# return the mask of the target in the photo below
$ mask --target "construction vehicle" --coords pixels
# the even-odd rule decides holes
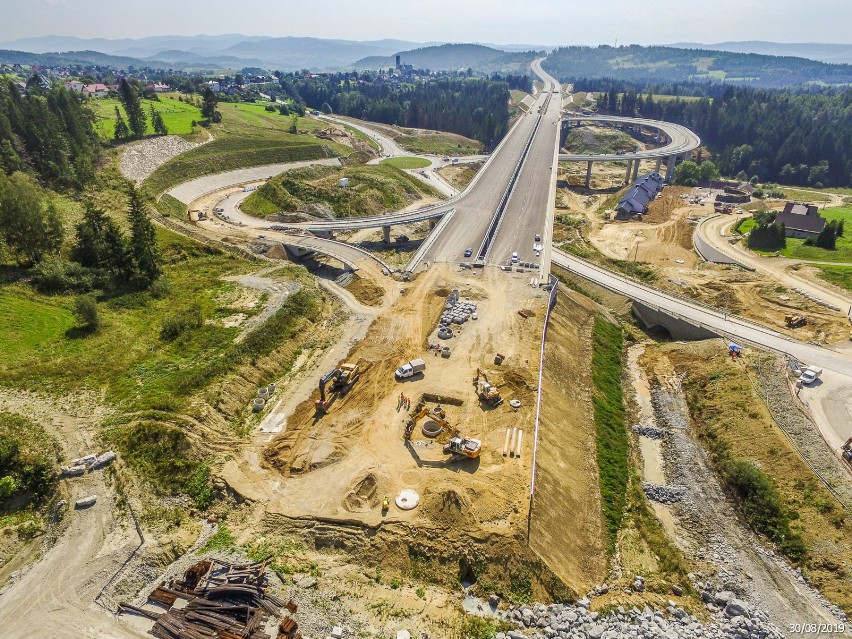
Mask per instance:
[[[802,373],[799,379],[803,384],[808,385],[814,382],[819,379],[822,373],[822,369],[818,367],[814,366],[808,366]]]
[[[786,315],[785,318],[786,327],[791,328],[797,328],[806,325],[807,320],[804,316],[798,315]]]
[[[479,457],[481,450],[481,441],[462,435],[457,429],[453,429],[446,420],[444,412],[439,406],[431,410],[422,405],[419,411],[407,422],[404,438],[410,441],[413,430],[420,419],[427,416],[441,428],[438,434],[445,433],[450,434],[450,439],[443,449],[444,454],[453,454],[451,461],[465,457],[474,459]]]
[[[331,404],[338,394],[345,394],[357,380],[360,375],[358,364],[353,364],[347,363],[327,373],[320,378],[319,383],[320,399],[315,402],[315,411],[322,414],[326,413]],[[326,387],[331,381],[330,394],[326,394]]]
[[[474,381],[476,385],[478,397],[484,403],[492,407],[500,406],[504,401],[496,387],[489,383],[486,373],[477,368],[477,375]]]
[[[850,437],[841,448],[841,458],[851,465],[852,465],[852,437]]]
[[[388,496],[385,496],[382,502],[382,512],[386,514],[389,510],[390,505]]]
[[[425,362],[421,357],[408,362],[399,367],[395,372],[395,377],[398,379],[402,379],[411,377],[424,371],[425,369]]]

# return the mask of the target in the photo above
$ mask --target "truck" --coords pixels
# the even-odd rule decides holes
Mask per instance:
[[[818,367],[814,366],[808,366],[802,373],[799,379],[803,384],[808,385],[819,379],[822,373],[822,369]]]
[[[425,370],[425,362],[423,359],[419,358],[410,361],[402,365],[394,372],[397,379],[403,379],[411,377]]]

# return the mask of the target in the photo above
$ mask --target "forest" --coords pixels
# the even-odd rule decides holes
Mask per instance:
[[[649,83],[660,83],[690,81],[705,81],[733,83],[755,87],[774,88],[796,87],[809,83],[832,85],[852,84],[852,64],[830,64],[802,58],[675,48],[671,47],[630,45],[618,47],[605,46],[593,47],[572,46],[559,48],[550,54],[543,64],[544,69],[563,82],[571,82],[581,78],[604,77]]]
[[[31,87],[23,97],[11,81],[0,83],[0,172],[10,174],[15,171],[34,173],[47,186],[57,189],[80,188],[93,178],[96,160],[99,155],[100,145],[92,124],[92,114],[84,108],[78,97],[58,86],[46,91]]]
[[[650,92],[643,94],[633,89],[621,94],[614,88],[608,92],[599,94],[598,107],[603,112],[622,115],[635,115],[682,124],[696,132],[708,148],[716,154],[715,161],[723,175],[751,178],[756,175],[760,181],[774,181],[790,185],[806,185],[815,187],[852,185],[852,89],[827,91],[820,94],[798,93],[727,86],[718,98],[659,100]]]
[[[509,128],[508,82],[487,79],[455,77],[444,77],[398,84],[359,81],[357,76],[345,73],[309,77],[290,74],[280,76],[281,89],[291,98],[311,108],[382,123],[407,127],[439,130],[458,134],[478,140],[488,149],[494,149]]]

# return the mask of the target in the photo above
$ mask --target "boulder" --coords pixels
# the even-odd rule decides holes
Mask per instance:
[[[750,616],[750,606],[744,601],[736,599],[732,599],[726,604],[725,611],[726,616],[731,617],[742,616],[746,617]]]
[[[721,607],[725,607],[729,601],[735,598],[735,594],[730,591],[718,591],[714,596],[714,602],[717,606]]]

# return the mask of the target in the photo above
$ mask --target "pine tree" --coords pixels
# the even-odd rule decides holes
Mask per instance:
[[[150,113],[151,123],[155,133],[158,135],[167,135],[168,131],[160,112],[156,111],[151,104],[150,109]]]
[[[114,138],[117,142],[129,138],[130,136],[130,131],[117,105],[115,108],[116,120]]]
[[[77,226],[77,241],[72,250],[72,259],[84,266],[104,269],[114,276],[124,276],[128,274],[130,265],[124,236],[117,224],[106,215],[104,211],[94,206],[91,202],[86,202],[83,218]]]
[[[130,234],[129,250],[134,263],[135,276],[147,287],[161,275],[160,258],[156,244],[156,234],[141,196],[136,188],[131,184],[129,190],[128,217],[131,229]]]
[[[128,121],[128,126],[134,138],[140,138],[145,135],[146,125],[146,119],[138,93],[135,87],[128,82],[126,78],[123,78],[119,86],[119,95],[125,108]]]

